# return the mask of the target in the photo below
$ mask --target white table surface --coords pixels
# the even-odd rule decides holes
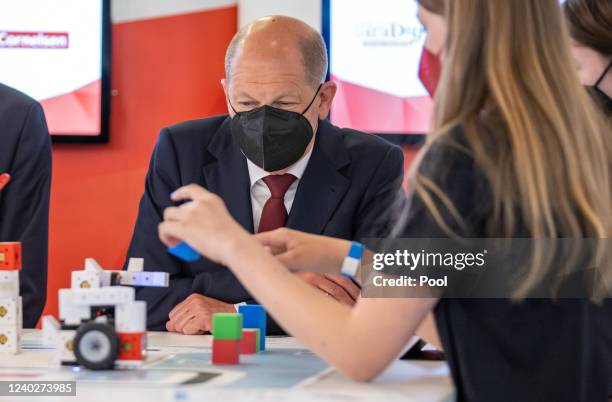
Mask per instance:
[[[449,402],[454,400],[454,391],[446,363],[430,361],[396,361],[376,379],[369,383],[358,383],[346,378],[328,367],[290,388],[261,388],[253,389],[232,387],[233,379],[248,375],[240,366],[211,366],[209,371],[219,371],[223,373],[219,378],[209,383],[185,386],[154,384],[145,386],[126,383],[77,383],[77,397],[0,397],[0,401],[101,401],[108,402],[131,401],[220,401],[235,402],[248,401],[259,402],[276,401],[328,401],[337,402],[360,401],[406,401]],[[18,355],[0,355],[0,380],[7,380],[7,372],[21,370],[47,373],[52,376],[62,370],[49,363],[54,351],[42,348],[40,331],[26,330],[23,339],[24,350]],[[211,336],[190,336],[160,332],[149,332],[150,359],[154,362],[180,355],[188,356],[210,352]],[[281,338],[267,337],[267,347],[271,352],[257,356],[260,365],[265,365],[269,356],[274,356],[274,350],[280,351],[295,350],[295,355],[302,353],[307,356],[306,348],[296,339],[288,337]]]

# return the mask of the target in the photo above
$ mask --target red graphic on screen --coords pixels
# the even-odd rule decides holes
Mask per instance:
[[[68,49],[69,45],[69,32],[31,32],[1,31],[0,29],[0,49],[14,49],[18,48],[37,49]]]
[[[332,75],[331,79],[338,85],[338,89],[331,112],[331,119],[332,123],[341,127],[350,127],[358,130],[375,133],[415,133],[419,134],[428,133],[430,126],[430,118],[433,106],[433,102],[429,96],[410,97],[401,97],[345,81]]]
[[[98,135],[100,130],[101,108],[101,80],[96,81],[69,93],[47,99],[40,101],[44,110],[49,130],[52,134]]]

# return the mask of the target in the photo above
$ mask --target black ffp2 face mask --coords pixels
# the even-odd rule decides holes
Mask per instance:
[[[320,90],[321,84],[310,103],[302,113],[293,112],[264,105],[246,112],[237,112],[230,103],[230,107],[236,112],[231,122],[231,132],[234,139],[246,157],[252,162],[266,171],[271,172],[286,169],[298,161],[304,154],[314,134],[313,128],[304,116],[313,103]]]
[[[588,86],[587,89],[598,105],[600,105],[608,116],[612,115],[612,99],[604,91],[599,88],[599,86],[609,72],[612,66],[612,62],[611,60],[606,68],[593,86]]]

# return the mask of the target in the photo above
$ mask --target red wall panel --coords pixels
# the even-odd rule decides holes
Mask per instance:
[[[54,144],[53,177],[50,218],[50,241],[47,303],[44,314],[57,314],[57,289],[70,286],[70,271],[82,267],[84,257],[95,257],[104,267],[118,267],[122,264],[131,235],[150,155],[160,128],[184,120],[226,112],[224,97],[219,81],[224,75],[223,59],[226,47],[236,30],[237,11],[236,6],[208,11],[118,24],[113,26],[112,39],[112,87],[117,93],[112,99],[110,130],[110,143],[99,145]]]

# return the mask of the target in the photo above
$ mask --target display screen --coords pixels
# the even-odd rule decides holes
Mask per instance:
[[[330,54],[330,78],[338,84],[338,91],[331,112],[331,123],[343,127],[348,127],[368,132],[384,134],[423,134],[428,132],[433,103],[419,79],[418,70],[422,49],[426,34],[417,17],[417,2],[413,0],[327,0],[328,23],[328,43]]]
[[[0,82],[23,92],[39,101],[44,109],[49,129],[53,136],[84,138],[106,137],[107,99],[108,62],[106,49],[109,24],[107,1],[97,0],[2,0],[0,15]]]

